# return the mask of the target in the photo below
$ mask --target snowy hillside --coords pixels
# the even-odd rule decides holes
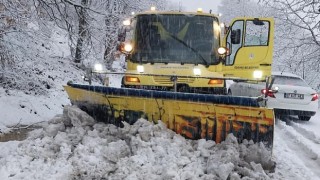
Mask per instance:
[[[34,48],[39,50],[43,54],[42,58],[34,59],[31,61],[17,61],[13,69],[9,68],[5,69],[2,73],[1,79],[0,96],[1,99],[0,104],[2,117],[0,123],[0,129],[3,130],[4,126],[13,126],[17,124],[23,125],[43,121],[43,118],[52,118],[56,113],[61,113],[64,105],[69,103],[66,93],[64,93],[63,86],[70,80],[81,82],[81,77],[84,71],[70,61],[69,56],[64,57],[60,55],[63,54],[61,50],[65,48],[63,43],[60,48],[54,48],[44,47],[40,44],[29,44]],[[69,51],[65,49],[64,51]]]

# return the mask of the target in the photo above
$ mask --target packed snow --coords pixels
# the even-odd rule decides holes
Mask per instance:
[[[188,140],[172,131],[167,129],[163,123],[153,124],[141,118],[133,125],[126,124],[124,128],[118,128],[113,125],[95,122],[89,115],[74,106],[65,106],[63,114],[59,115],[44,123],[40,123],[40,128],[30,132],[27,140],[0,143],[1,157],[0,179],[40,179],[44,178],[49,179],[228,179],[240,179],[244,177],[255,179],[271,179],[268,170],[273,169],[274,163],[271,159],[271,153],[261,144],[255,144],[251,142],[246,142],[239,144],[234,136],[229,135],[226,141],[218,145],[213,141],[200,140],[194,141]]]

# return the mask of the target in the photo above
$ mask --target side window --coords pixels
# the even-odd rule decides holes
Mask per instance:
[[[235,21],[231,27],[227,36],[227,48],[228,48],[230,52],[230,57],[229,55],[226,59],[226,65],[232,65],[234,64],[235,56],[237,52],[242,46],[242,39],[243,39],[242,35],[244,22],[242,21]]]
[[[269,33],[269,29],[270,23],[266,21],[262,21],[258,23],[254,23],[254,21],[250,20],[251,21],[246,21],[246,27],[245,42],[244,46],[268,46]]]

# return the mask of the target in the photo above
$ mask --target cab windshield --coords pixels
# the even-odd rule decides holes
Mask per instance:
[[[209,65],[218,63],[218,58],[217,50],[219,46],[220,27],[216,18],[211,16],[175,14],[153,14],[151,15],[139,15],[136,20],[135,44],[134,45],[135,49],[132,55],[132,60],[136,62],[149,63],[173,63],[202,64]]]

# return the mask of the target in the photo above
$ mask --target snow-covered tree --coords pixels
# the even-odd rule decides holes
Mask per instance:
[[[14,64],[14,54],[12,50],[14,45],[15,46],[16,46],[15,42],[8,39],[7,37],[16,34],[26,34],[27,32],[23,30],[31,15],[29,12],[30,10],[30,6],[28,6],[28,2],[22,1],[21,0],[13,1],[12,1],[5,0],[0,2],[0,58],[1,68],[3,69],[6,67]]]
[[[45,42],[47,42],[49,38],[46,34],[39,31],[39,27],[37,24],[37,17],[35,13],[33,3],[29,1],[18,0],[14,1],[4,0],[0,2],[1,12],[0,10],[1,17],[0,48],[1,46],[0,55],[1,60],[0,75],[0,85],[7,89],[19,89],[24,91],[29,94],[31,90],[35,90],[36,94],[41,94],[45,92],[45,90],[51,86],[50,82],[44,81],[40,78],[36,77],[37,73],[42,73],[39,69],[34,66],[35,61],[42,59],[45,51],[50,48]]]
[[[273,15],[273,12],[263,6],[262,6],[255,0],[223,0],[220,6],[219,7],[219,12],[222,14],[221,19],[224,22],[228,24],[233,18],[240,17],[269,17]]]
[[[276,10],[275,18],[281,22],[280,26],[281,30],[277,37],[283,41],[281,48],[277,51],[281,54],[286,54],[287,56],[283,58],[283,67],[282,68],[301,75],[311,86],[319,88],[320,84],[318,80],[320,76],[320,5],[320,0],[280,0],[274,1],[260,0],[263,4]]]
[[[139,12],[148,9],[153,5],[163,9],[165,6],[166,1],[142,0],[131,1],[127,0],[94,0],[96,1],[88,0],[34,0],[41,12],[45,12],[59,27],[66,29],[69,33],[72,54],[74,57],[75,62],[81,62],[85,59],[94,59],[97,61],[112,61],[117,41],[117,31],[121,24],[123,18],[131,14],[131,12]]]
[[[163,0],[57,0],[34,0],[30,1],[18,0],[0,0],[0,86],[9,89],[19,89],[27,93],[43,94],[54,84],[50,82],[55,79],[45,73],[60,63],[64,63],[60,59],[76,62],[75,65],[82,68],[93,63],[94,61],[107,62],[113,60],[113,55],[117,42],[117,33],[123,19],[128,17],[132,11],[139,12],[149,9],[153,5],[157,6],[157,9],[165,9],[167,1]],[[58,64],[49,64],[48,59],[56,61]]]

